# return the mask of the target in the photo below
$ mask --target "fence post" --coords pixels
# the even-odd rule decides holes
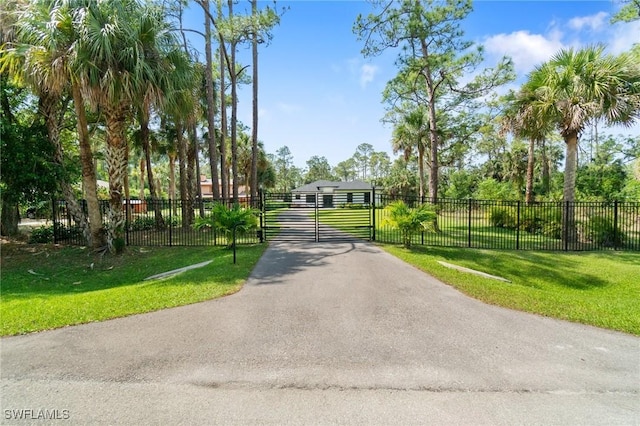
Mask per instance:
[[[372,241],[376,241],[376,204],[375,202],[376,198],[375,185],[376,184],[372,185],[372,201],[371,205],[372,213]]]
[[[169,199],[169,225],[168,223],[169,229],[169,245],[171,248],[172,244],[172,224],[173,212],[172,199]]]
[[[569,205],[570,201],[566,201],[564,204],[564,208],[563,217],[564,217],[563,224],[563,231],[562,229],[563,235],[564,246],[563,249],[564,251],[568,251],[568,247],[569,243],[568,241],[569,233]]]
[[[260,211],[260,243],[264,242],[265,233],[264,226],[265,205],[264,198],[264,191],[261,189],[259,189],[259,203],[258,207]]]
[[[472,224],[472,200],[470,197],[468,200],[468,245],[469,249],[471,247],[472,233],[472,228],[471,230]]]
[[[319,204],[318,199],[321,194],[317,191],[315,198],[315,215],[314,219],[315,223],[315,242],[319,242]]]
[[[517,211],[516,232],[516,250],[520,250],[520,223],[521,203],[519,199],[517,202]]]
[[[129,235],[129,230],[130,222],[129,224],[130,210],[130,199],[126,198],[128,199],[125,199],[125,238],[126,246],[130,246]]]
[[[613,227],[614,225],[613,234],[613,238],[614,250],[618,250],[618,243],[617,245],[618,239],[618,200],[614,200],[614,222]]]
[[[52,196],[52,201],[51,199],[52,205],[52,210],[53,230],[53,243],[56,244],[57,242],[57,237],[58,231],[57,226],[58,228],[57,221],[57,208],[56,210],[57,204],[55,196]]]

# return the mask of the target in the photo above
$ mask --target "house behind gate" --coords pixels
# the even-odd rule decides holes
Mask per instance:
[[[323,180],[319,180],[293,189],[291,207],[312,207],[316,206],[316,199],[318,207],[329,208],[335,208],[367,206],[371,204],[373,189],[372,184],[362,181],[338,182]]]

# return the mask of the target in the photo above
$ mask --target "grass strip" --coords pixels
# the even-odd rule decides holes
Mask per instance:
[[[414,247],[409,250],[394,245],[382,244],[383,248],[391,254],[411,264],[469,295],[487,303],[561,319],[640,335],[640,255],[636,253],[620,252],[584,252],[580,253],[512,251],[427,247]],[[437,262],[444,261],[508,279],[511,283],[503,282],[464,273],[444,267]]]
[[[2,251],[0,319],[0,335],[14,335],[103,320],[199,302],[234,293],[240,289],[265,249],[266,245],[239,246],[235,266],[232,251],[219,247],[129,247],[122,256],[107,256],[101,259],[81,248],[3,244]],[[143,281],[147,276],[207,261],[212,260],[207,266],[186,271],[178,275],[161,280]]]

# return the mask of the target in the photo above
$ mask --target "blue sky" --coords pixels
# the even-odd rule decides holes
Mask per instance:
[[[369,143],[378,151],[391,152],[391,128],[380,121],[385,112],[380,93],[385,85],[396,73],[394,51],[372,58],[364,58],[360,52],[363,47],[351,30],[358,13],[365,15],[372,11],[370,3],[363,1],[297,1],[277,2],[278,8],[287,7],[279,26],[274,29],[271,44],[259,48],[259,137],[270,154],[285,145],[291,150],[296,166],[304,168],[312,155],[325,156],[332,166],[351,157],[360,143]],[[548,59],[561,48],[582,46],[594,43],[605,43],[612,53],[620,53],[640,41],[640,22],[610,26],[609,19],[619,6],[610,1],[475,1],[474,10],[462,24],[467,38],[485,46],[486,66],[492,66],[504,55],[512,56],[520,83],[534,67]],[[251,125],[251,87],[240,89],[239,119],[247,125]],[[250,46],[239,48],[240,61],[250,65]],[[202,18],[194,14],[188,23],[194,28],[202,28]],[[250,7],[248,1],[242,0],[236,7],[237,12]],[[637,127],[629,132],[638,133]],[[268,2],[259,2],[263,7]],[[511,87],[518,87],[517,81]]]

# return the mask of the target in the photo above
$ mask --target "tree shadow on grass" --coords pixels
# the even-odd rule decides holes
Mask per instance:
[[[206,247],[185,249],[181,247],[154,247],[150,248],[130,247],[123,256],[113,256],[101,259],[75,247],[36,252],[13,253],[8,260],[3,252],[2,291],[2,300],[7,301],[34,298],[46,298],[55,296],[79,294],[133,285],[142,285],[175,284],[175,278],[187,277],[191,274],[206,274],[205,281],[219,281],[223,284],[233,284],[240,275],[246,276],[247,269],[253,266],[251,258],[255,260],[255,255],[247,256],[247,251],[262,249],[258,246],[243,247],[238,250],[238,265],[232,265],[232,252],[218,247]],[[194,270],[162,280],[142,281],[149,276],[212,259],[212,263],[204,267],[205,271]],[[225,273],[227,264],[236,269],[238,273]]]
[[[509,252],[510,256],[502,256],[503,251],[433,247],[416,247],[412,250],[417,253],[422,253],[444,258],[448,262],[480,270],[487,273],[501,276],[510,280],[515,284],[537,287],[525,281],[530,277],[541,278],[545,281],[562,287],[580,290],[588,290],[607,287],[610,283],[597,276],[580,271],[571,259],[572,254],[552,252],[541,253],[537,252]]]

